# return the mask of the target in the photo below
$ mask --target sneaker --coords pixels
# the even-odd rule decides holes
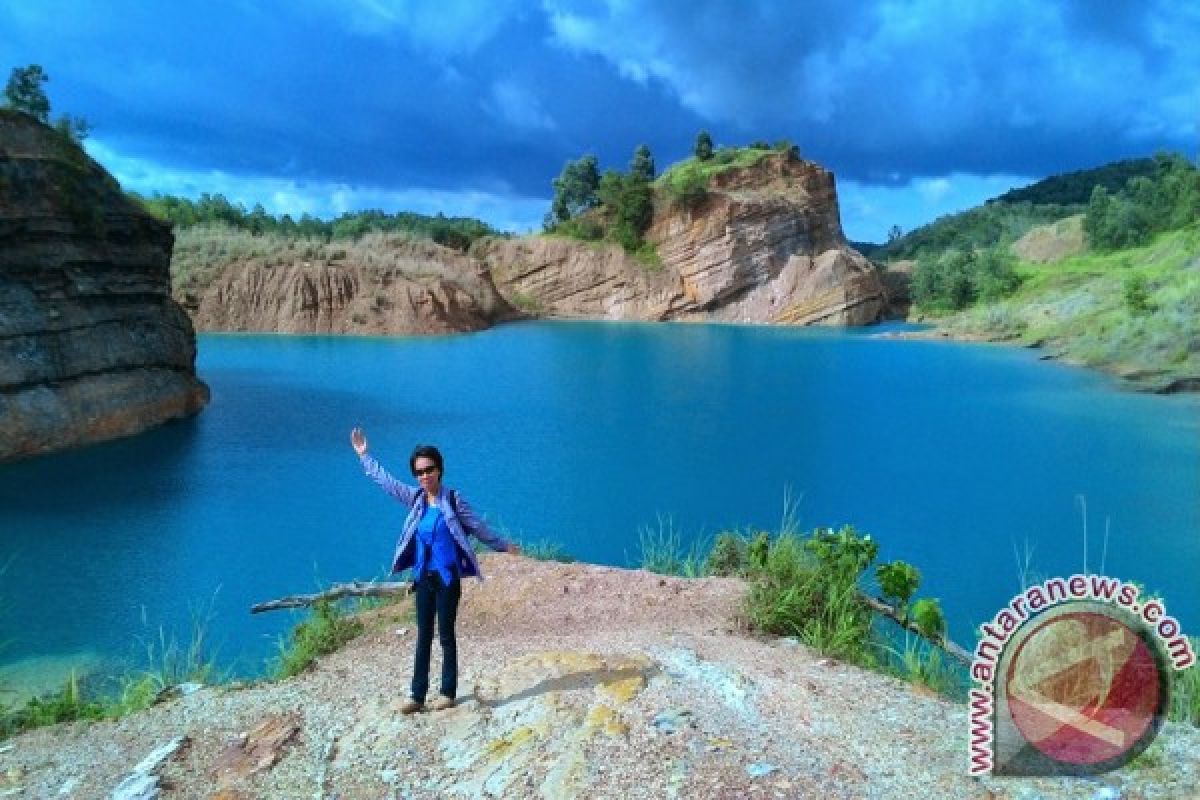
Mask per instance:
[[[444,695],[439,695],[430,705],[430,709],[434,711],[439,711],[451,708],[455,705],[455,700]]]
[[[425,704],[414,699],[410,698],[400,705],[399,710],[402,714],[412,714],[421,711]]]

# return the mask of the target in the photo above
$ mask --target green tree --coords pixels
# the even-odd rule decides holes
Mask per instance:
[[[1019,287],[1020,279],[1015,270],[1015,259],[1008,247],[1000,245],[979,253],[974,260],[972,273],[973,295],[986,302],[1002,299],[1013,293]]]
[[[894,600],[897,606],[904,609],[920,585],[920,574],[916,567],[906,562],[897,560],[876,566],[876,575],[882,595],[886,598]]]
[[[642,245],[642,236],[652,220],[653,214],[653,192],[650,184],[641,173],[632,172],[625,175],[613,170],[608,170],[601,179],[597,192],[598,199],[611,214],[610,237],[622,245],[626,251],[633,252]]]
[[[653,181],[656,175],[656,168],[654,160],[649,148],[646,144],[641,144],[636,148],[630,167],[630,175],[646,182]]]
[[[713,157],[714,150],[713,141],[709,133],[705,130],[701,130],[697,135],[694,147],[694,156],[701,161],[707,161]]]
[[[41,65],[33,64],[26,67],[13,67],[5,89],[6,104],[8,108],[28,114],[45,123],[49,123],[50,102],[42,86],[49,80]]]
[[[589,153],[576,161],[568,162],[560,174],[553,182],[555,192],[552,209],[556,219],[561,222],[569,219],[596,206],[599,202],[597,191],[600,181],[597,158]]]

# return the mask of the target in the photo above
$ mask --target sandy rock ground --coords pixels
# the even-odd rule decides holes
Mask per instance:
[[[404,716],[397,709],[408,693],[414,633],[408,601],[363,613],[366,633],[301,676],[279,683],[204,689],[114,722],[70,724],[34,731],[0,744],[0,797],[107,798],[140,760],[178,736],[183,743],[157,770],[162,798],[520,798],[1147,798],[1200,796],[1200,731],[1169,725],[1160,736],[1161,764],[1091,778],[1007,779],[966,777],[966,708],[885,676],[822,658],[792,641],[752,636],[737,621],[744,585],[733,579],[686,580],[591,565],[545,563],[519,557],[489,556],[483,562],[488,581],[465,584],[458,625],[460,700],[451,710]],[[436,641],[431,676],[436,691],[440,661]]]

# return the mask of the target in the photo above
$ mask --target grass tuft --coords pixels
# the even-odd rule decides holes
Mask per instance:
[[[285,639],[278,642],[279,651],[273,670],[274,678],[286,678],[300,674],[319,657],[334,652],[362,631],[362,623],[346,615],[333,602],[323,601],[315,604],[310,617],[297,625]]]
[[[640,567],[645,570],[659,574],[695,578],[705,576],[705,558],[702,554],[705,548],[701,542],[695,541],[687,548],[683,547],[681,532],[675,528],[672,517],[659,515],[655,529],[645,525],[639,529]]]

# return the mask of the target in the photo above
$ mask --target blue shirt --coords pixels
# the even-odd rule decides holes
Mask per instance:
[[[442,578],[444,585],[449,585],[458,572],[457,546],[447,526],[445,518],[439,507],[427,505],[419,521],[416,532],[417,546],[416,562],[413,567],[414,580],[420,580],[427,571],[436,571]]]

